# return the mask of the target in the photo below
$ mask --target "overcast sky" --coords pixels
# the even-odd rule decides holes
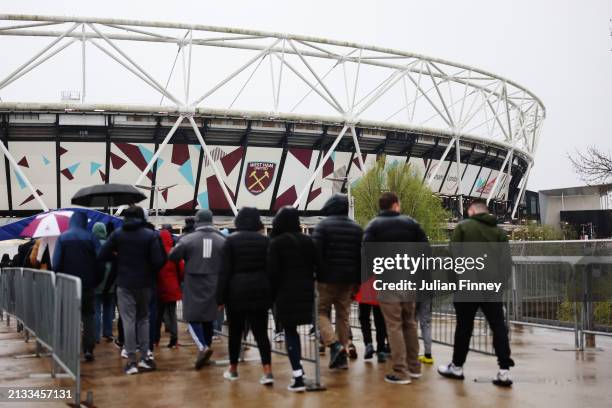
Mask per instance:
[[[213,1],[159,0],[140,1],[110,0],[100,1],[20,0],[1,3],[0,12],[9,13],[90,16],[199,23],[304,34],[363,43],[415,52],[464,63],[490,71],[511,79],[528,88],[541,98],[547,109],[547,116],[528,187],[535,190],[584,184],[574,175],[566,154],[594,145],[606,151],[612,150],[612,45],[609,22],[612,15],[612,0],[518,0],[506,1],[482,0],[467,1],[447,0],[410,1],[312,0],[308,1],[236,0]]]

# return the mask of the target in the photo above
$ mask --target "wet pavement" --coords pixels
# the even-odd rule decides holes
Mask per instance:
[[[597,344],[602,350],[579,352],[554,350],[572,348],[573,333],[528,327],[513,332],[512,349],[517,366],[511,371],[515,383],[512,389],[499,389],[490,383],[497,370],[495,357],[471,352],[464,368],[466,379],[462,381],[444,379],[435,372],[435,365],[449,361],[452,351],[450,347],[434,344],[433,352],[436,362],[434,366],[424,366],[424,376],[408,385],[391,385],[382,380],[388,366],[374,362],[366,362],[362,359],[363,345],[356,340],[360,359],[351,362],[349,370],[331,371],[324,365],[322,372],[327,391],[294,394],[285,390],[292,374],[286,356],[273,355],[273,366],[276,382],[273,387],[265,387],[257,383],[262,370],[256,361],[239,365],[240,380],[232,382],[223,379],[224,366],[208,366],[197,372],[192,368],[196,349],[181,324],[180,341],[183,345],[177,349],[160,348],[156,353],[158,371],[130,376],[124,375],[122,369],[124,362],[114,344],[102,342],[96,349],[96,362],[82,364],[83,400],[87,391],[92,391],[94,404],[98,407],[251,407],[328,407],[528,407],[612,407],[612,338],[597,337]],[[38,378],[39,374],[50,373],[50,358],[15,357],[34,353],[34,342],[24,343],[21,335],[16,333],[14,325],[7,327],[0,321],[0,386],[69,387],[73,383],[66,379]],[[65,403],[0,403],[0,407],[66,407]],[[226,342],[214,343],[215,353],[212,359],[223,360],[227,358]],[[245,356],[248,360],[259,357],[256,349],[250,349]],[[305,363],[307,374],[312,374],[312,364]],[[168,343],[164,336],[161,345]]]

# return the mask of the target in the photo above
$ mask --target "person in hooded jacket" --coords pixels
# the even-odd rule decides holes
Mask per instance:
[[[285,331],[285,342],[289,359],[293,370],[293,381],[288,387],[288,391],[301,392],[305,391],[304,372],[301,363],[301,346],[297,326],[313,323],[314,289],[315,275],[319,261],[318,251],[311,238],[301,232],[298,210],[290,206],[286,206],[281,208],[274,218],[270,244],[268,250],[267,267],[271,282],[277,317]]]
[[[111,268],[111,263],[107,262],[103,264],[104,272],[104,276],[102,282],[96,287],[95,319],[96,325],[96,341],[100,342],[102,336],[109,342],[113,341],[112,327],[114,316],[114,311],[115,307],[114,300],[114,291],[109,283]],[[101,247],[106,242],[107,234],[106,225],[101,222],[96,222],[92,228],[92,232],[99,242]]]
[[[181,239],[169,254],[169,260],[174,261],[185,260],[185,274],[183,308],[183,317],[188,323],[188,329],[198,349],[198,353],[195,363],[195,369],[199,370],[208,363],[212,354],[213,322],[217,317],[217,308],[216,295],[218,279],[223,263],[223,247],[225,243],[225,237],[213,225],[213,214],[208,210],[202,209],[197,212],[195,218],[195,230]]]
[[[350,344],[350,327],[349,320],[352,297],[357,293],[361,279],[361,243],[363,231],[361,227],[348,216],[349,207],[348,198],[345,194],[336,193],[330,197],[324,205],[322,211],[327,217],[315,226],[312,236],[321,256],[321,268],[317,275],[317,286],[319,293],[318,315],[322,342],[324,346],[330,347],[330,368],[348,368],[346,347]],[[332,305],[336,313],[336,327],[335,333],[330,319]]]
[[[80,277],[82,290],[81,299],[81,313],[83,325],[83,334],[82,341],[85,360],[89,362],[94,360],[93,353],[96,341],[95,336],[95,291],[103,276],[103,272],[96,260],[96,256],[100,247],[100,243],[92,233],[87,230],[87,216],[81,212],[74,212],[70,218],[69,229],[60,235],[57,240],[52,261],[53,271]]]
[[[132,206],[125,210],[123,226],[114,231],[102,248],[98,257],[99,262],[108,262],[116,258],[117,262],[117,291],[118,303],[123,325],[128,362],[125,368],[125,373],[129,375],[138,373],[139,370],[148,371],[156,369],[156,365],[149,351],[150,336],[149,329],[149,306],[158,272],[166,261],[157,232],[148,228],[143,209],[137,206]],[[136,355],[137,338],[140,351],[140,360],[137,364]]]
[[[157,309],[155,327],[155,337],[154,342],[159,343],[161,335],[161,326],[165,316],[167,319],[167,327],[170,332],[170,341],[167,348],[176,348],[178,341],[178,326],[176,310],[176,302],[182,299],[181,283],[183,279],[184,265],[182,261],[176,261],[168,260],[160,270],[157,279]],[[171,233],[166,229],[162,229],[159,234],[164,249],[167,255],[172,250],[174,243]]]
[[[247,322],[253,332],[260,354],[264,373],[259,382],[264,385],[271,385],[274,381],[271,368],[271,347],[267,332],[268,314],[271,304],[271,295],[270,282],[266,269],[266,261],[269,238],[262,234],[264,227],[257,208],[245,207],[240,210],[235,219],[236,231],[227,237],[223,253],[223,266],[218,280],[217,299],[218,305],[226,308],[229,325],[229,349],[230,365],[229,370],[224,373],[224,378],[233,381],[239,378],[237,368],[241,347],[242,338]]]
[[[463,367],[468,353],[476,312],[481,309],[493,333],[493,347],[498,360],[499,370],[493,381],[494,386],[510,387],[512,383],[509,371],[514,365],[509,344],[508,333],[504,315],[504,307],[501,296],[497,301],[480,302],[455,300],[454,305],[457,317],[454,337],[452,362],[446,365],[440,365],[437,370],[443,377],[464,380]],[[483,246],[487,245],[489,259],[498,263],[496,270],[487,269],[500,275],[499,281],[507,281],[512,262],[506,233],[497,224],[497,219],[489,213],[487,202],[483,199],[474,199],[467,208],[468,218],[457,225],[451,237],[451,245],[463,243],[477,243]],[[488,245],[484,243],[494,243]]]
[[[11,267],[11,259],[9,255],[10,254],[5,253],[4,255],[3,253],[0,263],[0,268],[7,268]]]

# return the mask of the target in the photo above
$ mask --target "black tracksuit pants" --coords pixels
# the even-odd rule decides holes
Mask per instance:
[[[508,336],[507,328],[505,324],[503,305],[501,302],[456,302],[454,305],[456,312],[457,322],[454,339],[453,362],[455,366],[462,367],[465,362],[468,352],[473,329],[475,316],[479,308],[482,310],[489,325],[493,333],[493,344],[500,369],[508,369],[514,365],[514,361],[510,357],[511,353]]]

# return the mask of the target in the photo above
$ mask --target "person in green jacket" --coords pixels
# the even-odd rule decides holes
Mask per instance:
[[[114,300],[114,285],[109,285],[109,278],[111,267],[111,263],[107,262],[104,268],[104,278],[100,284],[96,287],[95,302],[95,334],[96,342],[100,342],[102,335],[108,343],[113,341],[112,325],[113,323],[115,307]],[[107,232],[105,224],[101,222],[96,222],[93,226],[92,231],[94,235],[100,242],[100,249],[106,241],[107,237]]]
[[[438,367],[438,373],[445,377],[464,380],[463,365],[466,359],[472,334],[475,315],[480,307],[493,333],[493,345],[498,360],[499,370],[493,381],[494,385],[508,387],[512,385],[509,373],[509,368],[515,365],[510,356],[511,352],[501,299],[495,296],[488,299],[479,299],[482,301],[469,301],[469,298],[459,296],[455,298],[454,306],[456,311],[457,322],[455,331],[452,362]],[[451,247],[455,245],[461,247],[460,243],[478,243],[484,247],[495,250],[496,254],[488,259],[494,262],[493,268],[489,268],[484,272],[491,274],[486,278],[491,279],[490,275],[494,274],[494,280],[501,280],[510,267],[511,261],[506,233],[497,226],[497,219],[489,213],[486,201],[482,199],[476,199],[471,202],[467,210],[469,218],[459,223],[453,233],[451,239]],[[476,247],[468,244],[461,249]]]

